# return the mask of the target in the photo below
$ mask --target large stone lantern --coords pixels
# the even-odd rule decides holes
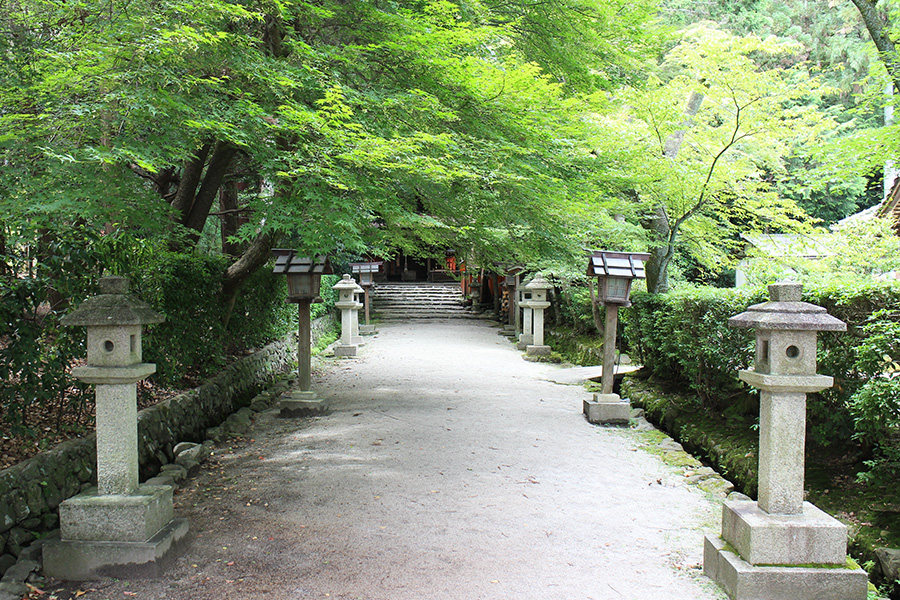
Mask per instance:
[[[525,288],[532,294],[528,305],[532,312],[532,343],[526,346],[526,356],[534,356],[549,355],[551,351],[550,347],[544,344],[544,310],[550,306],[548,299],[548,290],[553,287],[539,272]]]
[[[310,307],[312,303],[321,301],[319,294],[322,275],[332,274],[333,270],[327,257],[304,257],[289,249],[276,249],[272,251],[277,260],[272,272],[287,275],[288,291],[288,302],[298,304],[298,389],[281,399],[281,415],[285,417],[300,416],[322,412],[327,409],[327,403],[311,389],[311,338]]]
[[[87,366],[72,368],[72,375],[87,383],[96,385],[97,487],[67,500],[60,505],[61,540],[44,545],[44,571],[57,579],[81,580],[107,576],[156,576],[188,531],[187,520],[173,518],[173,488],[165,485],[139,485],[136,383],[155,372],[156,365],[142,362],[141,340],[142,326],[161,322],[165,319],[144,303],[128,295],[129,281],[120,277],[107,277],[100,280],[100,295],[88,299],[76,310],[61,319],[64,326],[83,326],[87,328]]]
[[[862,569],[847,567],[847,527],[804,499],[806,395],[832,386],[833,378],[816,374],[817,331],[845,331],[846,324],[827,314],[824,308],[801,301],[802,285],[794,283],[781,283],[769,286],[771,301],[753,306],[728,321],[731,327],[749,327],[757,330],[754,369],[740,371],[740,379],[760,390],[760,425],[758,502],[734,500],[723,503],[722,537],[705,536],[704,572],[721,586],[735,600],[786,598],[801,600],[864,600],[867,595],[867,575]]]
[[[354,279],[348,274],[344,274],[342,280],[332,287],[338,292],[338,299],[334,306],[341,311],[341,336],[340,343],[334,347],[334,356],[339,357],[352,357],[357,355],[358,343],[354,334],[354,321],[358,314],[358,309],[362,306],[356,299],[357,291],[359,287]]]
[[[583,403],[583,412],[590,423],[628,423],[631,415],[631,402],[614,393],[616,342],[619,307],[630,307],[630,294],[632,283],[635,279],[642,279],[646,277],[644,263],[650,258],[650,254],[622,252],[596,251],[590,255],[587,271],[588,277],[598,277],[598,291],[599,301],[606,307],[603,349],[601,392]]]

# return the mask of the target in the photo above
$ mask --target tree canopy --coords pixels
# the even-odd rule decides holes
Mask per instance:
[[[579,180],[578,119],[582,94],[636,78],[648,47],[652,2],[614,4],[599,0],[537,4],[428,0],[406,4],[382,1],[264,2],[170,0],[88,1],[75,5],[47,0],[26,0],[9,5],[3,20],[0,115],[4,133],[0,141],[0,203],[6,215],[4,236],[76,222],[98,229],[167,235],[174,247],[191,248],[200,239],[211,216],[222,220],[227,251],[235,257],[223,280],[228,292],[266,260],[275,241],[286,241],[306,252],[390,253],[395,249],[447,243],[491,258],[502,253],[529,256],[564,242],[569,204],[592,196],[569,192]]]

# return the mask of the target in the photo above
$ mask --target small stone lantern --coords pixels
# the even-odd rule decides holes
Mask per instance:
[[[630,306],[630,293],[633,280],[646,278],[644,262],[650,258],[650,254],[621,252],[595,251],[590,255],[587,271],[588,277],[597,276],[599,300],[606,306],[601,385],[601,393],[593,395],[592,399],[584,401],[583,411],[590,423],[628,423],[631,416],[631,408],[629,399],[622,399],[614,393],[616,341],[619,308]]]
[[[281,417],[302,416],[324,412],[328,404],[311,389],[311,330],[310,307],[312,303],[321,301],[319,294],[322,275],[332,274],[333,270],[327,257],[321,256],[312,258],[298,255],[295,251],[288,249],[273,249],[276,262],[272,272],[286,275],[288,284],[288,302],[298,304],[298,389],[281,398]]]
[[[173,488],[166,485],[139,485],[136,383],[155,372],[156,365],[142,362],[141,326],[163,322],[164,318],[144,303],[128,295],[129,281],[120,277],[106,277],[99,280],[100,295],[88,299],[76,310],[60,319],[64,326],[83,326],[87,328],[87,365],[71,369],[74,377],[96,386],[97,488],[68,499],[60,505],[60,540],[44,545],[44,571],[57,579],[82,580],[106,576],[157,576],[161,570],[161,563],[169,559],[188,530],[187,520],[173,518]]]
[[[543,278],[542,274],[538,273],[535,277],[525,288],[531,293],[531,299],[528,304],[532,312],[532,320],[533,336],[532,343],[526,346],[526,356],[534,356],[549,355],[551,351],[550,347],[544,344],[544,310],[550,306],[550,302],[547,299],[548,290],[553,286]]]
[[[358,345],[354,340],[353,324],[354,314],[358,314],[358,309],[361,305],[356,301],[356,294],[359,287],[349,274],[344,274],[342,280],[332,287],[338,292],[338,300],[334,306],[341,310],[341,338],[340,343],[334,347],[334,356],[339,357],[352,357],[357,355]]]
[[[363,335],[372,335],[376,333],[375,326],[370,323],[370,292],[375,283],[374,276],[381,271],[383,265],[383,261],[371,261],[371,262],[350,263],[352,273],[356,275],[359,285],[363,288],[364,292],[365,325],[360,326],[360,333]]]
[[[739,371],[740,379],[760,390],[760,425],[758,502],[731,499],[723,504],[722,537],[706,536],[703,571],[736,600],[764,598],[796,598],[804,600],[865,600],[867,593],[867,574],[859,568],[847,568],[847,527],[804,499],[806,395],[832,386],[833,378],[816,374],[817,331],[845,331],[846,324],[827,314],[824,308],[801,301],[802,285],[795,283],[780,283],[769,286],[771,301],[749,307],[747,311],[729,319],[729,326],[754,328],[756,332],[755,369]]]

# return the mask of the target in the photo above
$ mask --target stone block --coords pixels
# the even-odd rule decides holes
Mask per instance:
[[[900,578],[900,549],[882,548],[876,548],[875,553],[880,565],[884,577],[889,581],[894,581]]]
[[[175,464],[168,464],[161,467],[159,477],[169,477],[177,483],[184,481],[187,477],[187,471],[183,466]]]
[[[19,559],[17,563],[9,568],[4,575],[2,579],[3,582],[24,582],[32,572],[37,571],[40,567],[37,561],[31,560],[25,560]]]
[[[96,491],[73,497],[60,505],[61,536],[63,540],[122,542],[145,542],[163,528],[173,518],[173,489],[168,486],[151,486],[144,484],[139,487],[133,495],[99,495]]]
[[[842,565],[846,562],[847,542],[847,529],[845,525],[808,502],[803,503],[803,513],[792,515],[771,515],[761,510],[756,502],[736,501],[726,501],[723,506],[722,536],[726,542],[732,546],[744,560],[753,565],[793,565],[816,564]]]
[[[334,357],[354,357],[357,355],[358,347],[356,344],[349,344],[347,345],[336,345],[333,347]]]
[[[629,399],[622,399],[616,394],[594,394],[592,398],[583,401],[583,412],[589,422],[596,424],[625,424],[629,423],[631,416],[631,408]]]
[[[285,418],[291,418],[320,415],[327,413],[329,406],[328,401],[318,396],[317,392],[311,390],[307,391],[294,390],[288,394],[282,396],[280,400],[280,417]]]
[[[0,578],[4,575],[6,571],[16,564],[17,560],[16,557],[9,554],[0,555]]]
[[[858,568],[826,568],[791,566],[753,566],[728,549],[722,538],[706,535],[704,550],[704,574],[712,579],[734,600],[778,600],[782,599],[801,600],[867,600],[868,578],[866,572]]]
[[[551,348],[546,345],[527,345],[525,350],[528,356],[546,356],[551,354]]]
[[[157,578],[174,559],[187,537],[189,523],[184,519],[174,519],[150,539],[144,542],[92,541],[84,540],[62,540],[45,544],[43,554],[44,574],[58,579],[80,581],[111,577],[122,578]]]
[[[360,334],[364,336],[373,335],[377,334],[378,332],[375,325],[360,325]]]

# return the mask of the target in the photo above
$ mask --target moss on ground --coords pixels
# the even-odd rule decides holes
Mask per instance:
[[[880,579],[874,549],[880,547],[900,548],[900,486],[875,486],[859,483],[855,475],[865,469],[857,452],[848,452],[846,448],[809,448],[807,458],[806,481],[809,501],[846,524],[850,534],[849,553],[894,598],[900,598],[900,588]],[[757,492],[758,433],[754,419],[726,419],[721,415],[709,414],[702,410],[698,399],[689,395],[666,389],[662,383],[628,376],[622,384],[622,395],[630,399],[634,407],[643,408],[648,420],[680,442],[685,449],[707,461],[735,485],[736,489],[754,499]]]

